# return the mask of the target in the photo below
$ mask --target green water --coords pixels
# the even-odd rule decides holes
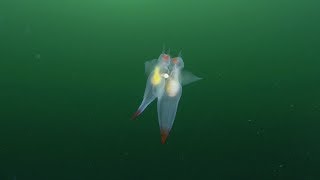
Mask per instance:
[[[320,10],[320,2],[316,0],[299,1],[279,0],[215,0],[175,0],[171,1],[139,0],[79,0],[27,0],[0,0],[0,180],[52,180],[150,179],[154,180],[175,179],[260,180],[280,179],[315,180],[320,179],[319,169],[320,159],[319,129],[320,125]],[[161,145],[157,119],[156,104],[152,104],[137,121],[130,121],[130,117],[140,104],[145,86],[144,61],[159,57],[164,43],[175,56],[182,49],[185,68],[204,79],[184,88],[176,119],[167,144]]]

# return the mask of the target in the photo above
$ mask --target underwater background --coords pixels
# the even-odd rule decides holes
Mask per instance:
[[[179,0],[93,0],[89,1],[81,0],[0,0],[0,180],[52,180],[151,179],[155,180],[170,179],[265,180],[274,179],[320,180],[319,166],[320,162],[320,22],[320,0],[299,1],[295,0],[189,0],[185,1]],[[181,49],[186,69],[204,79],[184,87],[173,128],[165,145],[160,144],[160,134],[157,119],[156,103],[151,104],[137,120],[131,122],[130,118],[141,102],[146,82],[144,63],[159,56],[164,46],[171,49],[171,55],[176,56]]]

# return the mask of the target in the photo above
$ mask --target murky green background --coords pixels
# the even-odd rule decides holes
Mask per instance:
[[[90,1],[80,0],[0,0],[0,180],[52,180],[150,179],[154,180],[173,179],[261,180],[280,179],[319,180],[320,146],[320,22],[320,2],[316,0],[299,1],[295,0],[214,0],[172,0],[94,0]],[[182,49],[186,68],[204,79],[184,88],[173,129],[166,145],[161,145],[155,104],[151,105],[139,119],[130,122],[130,117],[140,104],[145,86],[144,61],[159,57],[164,43],[175,56]]]

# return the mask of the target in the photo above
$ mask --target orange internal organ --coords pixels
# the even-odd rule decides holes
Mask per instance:
[[[162,56],[162,58],[164,61],[168,61],[169,59],[169,55],[165,54]]]

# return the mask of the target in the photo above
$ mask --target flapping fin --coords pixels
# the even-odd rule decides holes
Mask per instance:
[[[181,73],[181,84],[184,86],[191,83],[195,82],[202,79],[202,78],[199,77],[195,75],[188,71],[184,70]]]
[[[153,70],[157,63],[158,62],[157,59],[155,59],[145,62],[145,72],[148,77],[149,75]]]

